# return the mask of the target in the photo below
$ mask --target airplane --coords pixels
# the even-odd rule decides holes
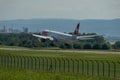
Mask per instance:
[[[47,39],[53,41],[62,41],[67,43],[71,42],[75,42],[81,40],[93,39],[93,37],[97,36],[95,35],[82,36],[78,36],[79,32],[80,23],[78,23],[74,31],[74,34],[69,34],[61,32],[50,30],[46,30],[42,31],[42,34],[41,35],[31,34],[34,36],[38,38],[46,40]]]

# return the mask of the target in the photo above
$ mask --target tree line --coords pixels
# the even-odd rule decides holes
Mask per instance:
[[[47,48],[52,47],[57,47],[63,49],[100,49],[98,50],[102,49],[101,50],[105,49],[103,50],[112,49],[120,49],[120,41],[115,42],[115,44],[113,44],[113,45],[106,41],[103,36],[97,36],[93,38],[95,39],[85,40],[79,40],[79,41],[72,44],[68,44],[68,43],[53,41],[47,40],[44,41],[43,39],[43,42],[40,42],[39,39],[33,36],[31,35],[33,34],[23,33],[8,33],[10,34],[6,33],[1,33],[0,36],[0,45],[14,46],[18,46],[32,48],[42,48],[46,47],[44,48],[49,47]],[[85,34],[79,34],[82,35],[90,35],[90,33],[88,34],[83,33]],[[93,34],[92,32],[91,34]]]

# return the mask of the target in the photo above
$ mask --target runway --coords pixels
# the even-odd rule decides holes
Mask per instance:
[[[57,52],[64,52],[77,53],[85,53],[90,54],[90,53],[94,54],[92,53],[99,54],[120,54],[120,50],[73,50],[75,49],[69,50],[60,50],[62,49],[56,50],[42,49],[38,50],[40,49],[36,49],[24,48],[0,48],[0,50],[22,50],[35,51],[44,51]]]

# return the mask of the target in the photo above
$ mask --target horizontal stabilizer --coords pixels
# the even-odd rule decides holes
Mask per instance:
[[[95,38],[78,38],[78,40],[88,40],[93,39]]]

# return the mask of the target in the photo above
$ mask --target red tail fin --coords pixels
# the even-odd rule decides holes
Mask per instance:
[[[78,23],[75,29],[74,34],[74,35],[78,35],[79,31],[80,23]]]

